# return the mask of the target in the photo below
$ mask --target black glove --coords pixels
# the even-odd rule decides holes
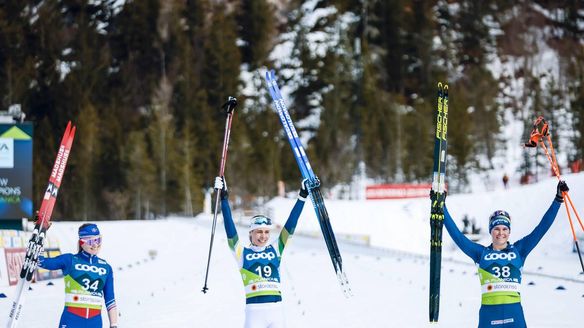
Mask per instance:
[[[565,192],[569,191],[569,187],[567,186],[566,182],[561,180],[561,181],[558,182],[557,188],[557,192],[555,198],[556,201],[561,203],[564,201],[563,192]]]
[[[308,185],[307,187],[308,181],[308,179],[303,179],[301,183],[301,187],[299,191],[299,196],[302,198],[307,198],[309,194],[308,189]]]
[[[437,196],[435,195],[437,195],[435,191],[431,189],[430,192],[430,194],[429,195],[432,202],[433,203],[436,199]]]
[[[430,198],[432,202],[432,203],[436,200],[437,200],[439,193],[437,193],[433,190],[430,190]],[[447,191],[444,191],[443,194],[443,199],[444,201],[447,195]]]
[[[219,177],[219,176],[215,178],[215,183],[214,187],[216,190],[220,190],[221,199],[224,200],[228,198],[228,194],[225,177]]]

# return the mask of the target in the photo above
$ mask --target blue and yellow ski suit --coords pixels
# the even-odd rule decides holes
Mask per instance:
[[[479,328],[490,328],[494,327],[509,328],[525,328],[526,324],[521,304],[520,289],[522,274],[522,269],[526,258],[543,237],[553,223],[560,207],[561,203],[554,200],[540,222],[530,234],[512,244],[508,243],[507,247],[500,251],[493,249],[492,244],[487,247],[473,242],[460,232],[445,206],[444,223],[449,234],[460,249],[473,260],[477,267],[482,290],[482,299],[479,314]]]

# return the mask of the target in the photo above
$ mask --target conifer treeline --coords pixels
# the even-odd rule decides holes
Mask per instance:
[[[58,139],[69,119],[78,124],[78,133],[57,210],[59,216],[78,219],[143,218],[146,214],[195,213],[202,209],[203,191],[217,173],[224,123],[220,106],[230,94],[240,100],[233,127],[227,171],[228,186],[247,201],[252,196],[270,196],[276,193],[276,181],[283,180],[294,190],[299,182],[298,170],[265,93],[261,73],[264,66],[279,68],[291,112],[308,142],[309,157],[326,186],[350,181],[360,160],[366,163],[368,176],[384,182],[403,181],[427,182],[431,169],[432,123],[436,80],[448,80],[451,94],[450,167],[453,185],[463,189],[468,171],[489,169],[502,141],[500,127],[507,112],[529,124],[536,113],[548,116],[553,124],[560,124],[569,143],[559,146],[570,161],[584,156],[584,90],[583,5],[577,1],[544,1],[400,0],[224,1],[202,0],[100,0],[0,0],[0,108],[19,102],[35,126],[34,194],[39,200],[47,179]],[[557,65],[542,65],[542,59]],[[525,170],[532,164],[526,159]]]

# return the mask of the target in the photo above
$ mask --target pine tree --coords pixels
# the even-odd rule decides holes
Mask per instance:
[[[241,47],[242,57],[242,61],[249,64],[251,70],[258,68],[265,62],[271,49],[271,42],[275,28],[274,20],[275,16],[274,8],[271,3],[265,0],[242,0],[240,6],[242,7],[238,10],[237,19],[239,27],[239,35],[244,43]]]
[[[150,218],[154,210],[155,197],[157,197],[156,190],[158,189],[156,179],[156,168],[148,149],[148,145],[146,141],[144,133],[140,131],[136,131],[129,134],[125,145],[124,160],[127,164],[127,171],[125,175],[128,182],[128,186],[127,190],[130,195],[130,209],[131,217],[138,219]]]

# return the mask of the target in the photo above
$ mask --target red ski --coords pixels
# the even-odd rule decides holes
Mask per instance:
[[[71,127],[71,122],[68,122],[65,132],[63,136],[49,180],[48,186],[45,192],[38,214],[32,236],[28,243],[25,257],[21,271],[14,299],[9,316],[7,327],[13,328],[18,325],[21,315],[24,299],[24,292],[28,289],[39,261],[39,257],[42,252],[46,233],[50,225],[51,216],[70,152],[76,130],[76,126]]]

